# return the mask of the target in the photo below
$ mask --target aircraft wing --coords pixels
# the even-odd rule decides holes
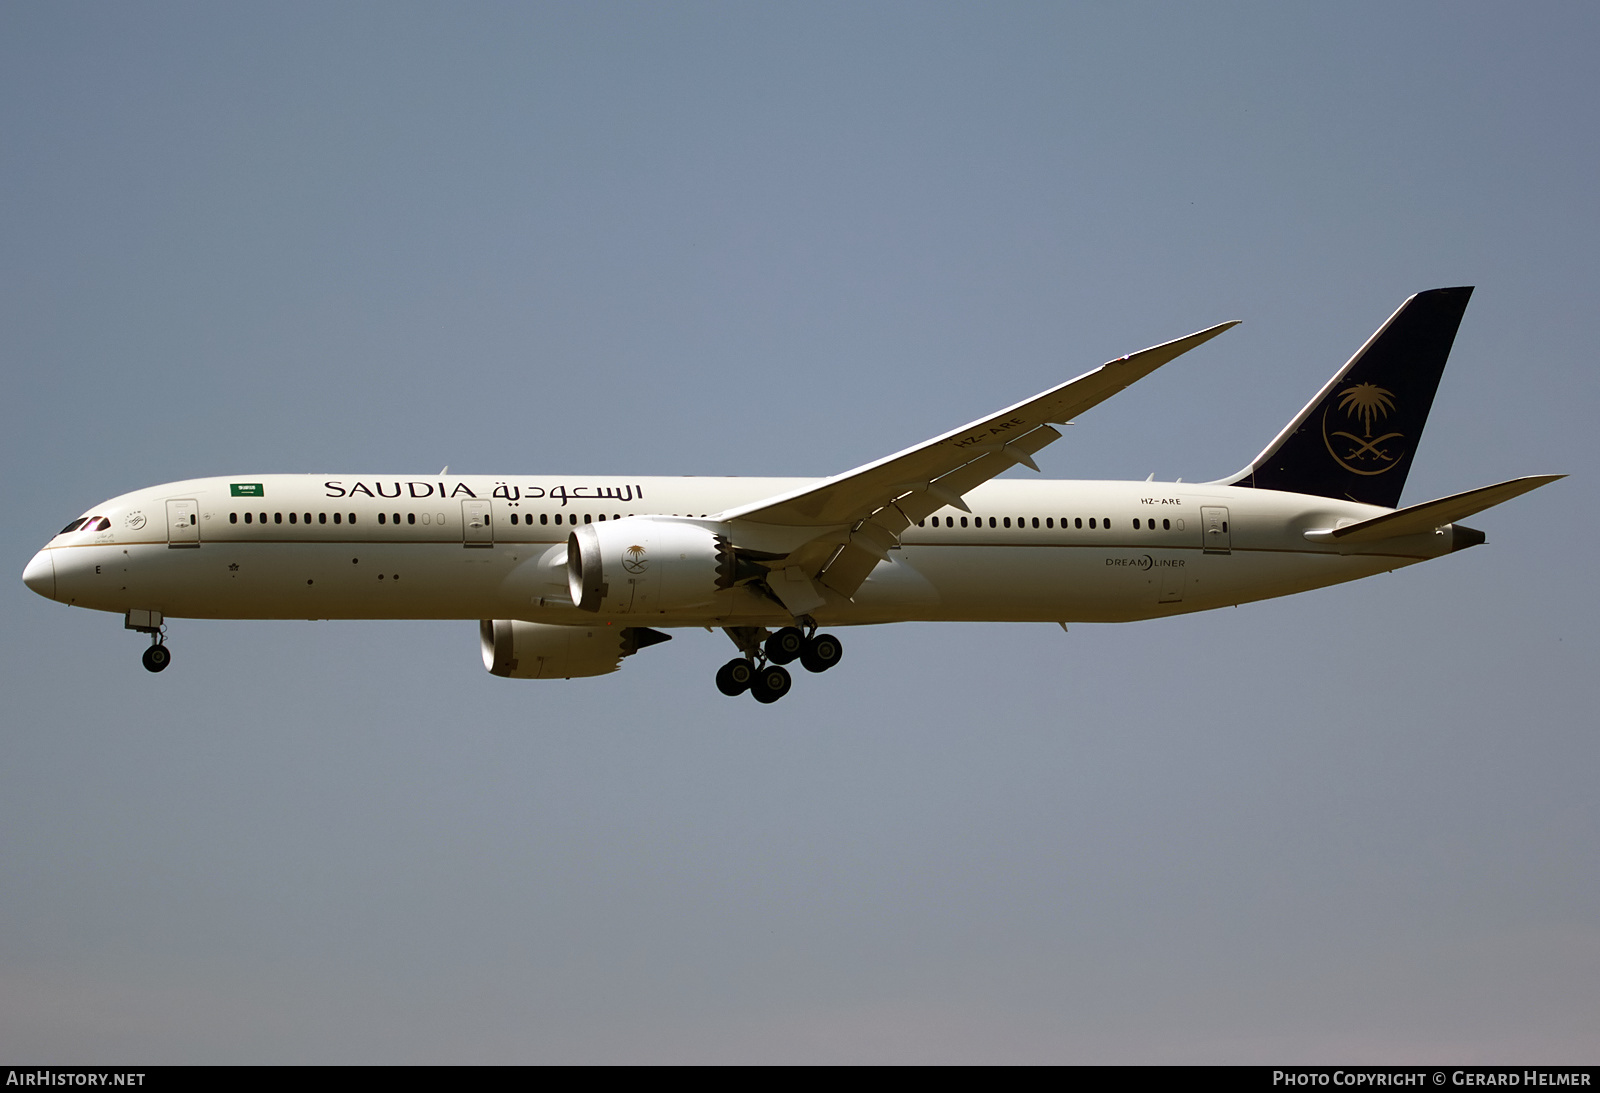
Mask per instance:
[[[1031,455],[1061,436],[1051,423],[1064,423],[1238,323],[1233,320],[1120,358],[1024,401],[898,453],[791,492],[719,513],[713,519],[818,530],[820,537],[774,566],[789,569],[790,580],[820,576],[821,582],[848,598],[909,526],[946,505],[966,510],[962,495],[1018,463],[1037,469]]]

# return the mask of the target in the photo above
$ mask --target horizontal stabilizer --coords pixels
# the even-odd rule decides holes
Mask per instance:
[[[1370,542],[1417,534],[1425,534],[1565,477],[1565,475],[1540,475],[1524,477],[1472,490],[1401,509],[1336,529],[1306,532],[1306,538],[1316,542],[1353,543]]]

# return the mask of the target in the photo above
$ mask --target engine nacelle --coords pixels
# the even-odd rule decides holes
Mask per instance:
[[[637,516],[615,521],[583,525],[569,535],[567,564],[569,589],[573,603],[584,610],[616,616],[648,616],[711,607],[717,591],[733,587],[736,571],[734,553],[727,538],[697,524],[670,518]]]
[[[671,639],[669,634],[643,627],[553,625],[514,620],[481,620],[480,641],[484,665],[491,674],[511,678],[567,678],[602,675],[617,671],[622,659],[647,646]]]

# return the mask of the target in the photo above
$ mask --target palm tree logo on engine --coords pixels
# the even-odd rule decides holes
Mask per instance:
[[[1353,473],[1370,476],[1385,473],[1397,465],[1406,452],[1391,442],[1404,439],[1404,434],[1398,431],[1385,432],[1375,437],[1373,433],[1396,408],[1393,392],[1370,383],[1361,383],[1342,390],[1337,397],[1337,408],[1361,430],[1361,436],[1347,430],[1329,430],[1327,418],[1334,408],[1331,404],[1323,413],[1323,435],[1329,453],[1342,468]]]
[[[623,552],[622,565],[627,572],[636,574],[644,572],[649,564],[644,546],[636,544],[629,547]]]

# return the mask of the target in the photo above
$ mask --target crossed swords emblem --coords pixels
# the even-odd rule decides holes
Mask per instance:
[[[1391,457],[1386,450],[1379,448],[1378,445],[1395,438],[1403,437],[1403,433],[1391,432],[1371,440],[1367,440],[1345,431],[1334,431],[1331,436],[1347,439],[1357,446],[1344,456],[1345,460],[1357,460],[1370,452],[1373,458],[1389,463],[1395,457]]]

